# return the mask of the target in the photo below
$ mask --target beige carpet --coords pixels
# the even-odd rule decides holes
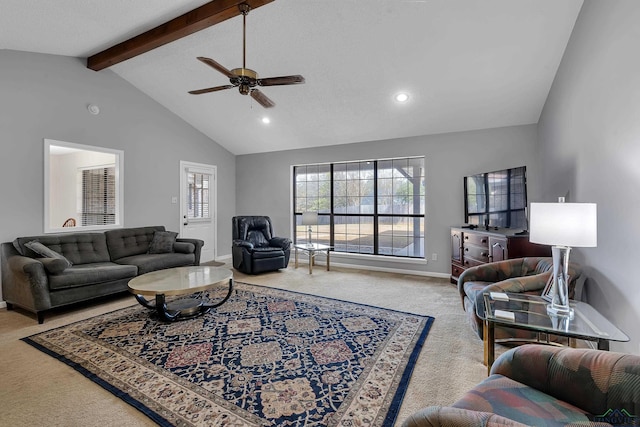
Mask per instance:
[[[318,265],[310,276],[305,265],[300,267],[251,277],[235,271],[235,278],[239,281],[324,296],[435,317],[435,321],[416,365],[398,417],[398,424],[418,408],[430,405],[446,405],[455,401],[467,390],[486,377],[486,367],[482,364],[483,350],[482,343],[473,333],[467,323],[457,290],[448,280],[359,270],[335,268],[328,272]],[[137,304],[132,296],[126,295],[83,307],[51,313],[46,317],[44,325],[38,325],[34,316],[17,310],[13,311],[0,310],[0,415],[3,425],[20,426],[46,425],[51,426],[150,426],[155,424],[136,410],[64,364],[20,341],[20,338],[126,306]]]

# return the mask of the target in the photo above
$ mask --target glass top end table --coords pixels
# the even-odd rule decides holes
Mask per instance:
[[[324,253],[326,257],[326,270],[330,272],[330,252],[333,248],[327,245],[316,243],[306,243],[304,244],[294,244],[295,256],[295,268],[298,268],[298,252],[302,251],[308,254],[309,258],[309,274],[312,274],[312,269],[315,262],[315,257],[317,253]]]
[[[540,296],[518,293],[484,292],[482,303],[476,305],[476,313],[484,322],[484,359],[489,371],[495,358],[495,325],[505,326],[516,329],[527,330],[542,334],[562,336],[567,337],[571,340],[580,339],[597,342],[597,349],[609,351],[609,341],[627,342],[630,338],[610,322],[591,306],[584,302],[571,300],[570,305],[574,311],[574,317],[548,315],[547,308],[549,302]]]

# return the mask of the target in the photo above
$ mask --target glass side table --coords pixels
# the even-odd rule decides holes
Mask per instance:
[[[309,260],[309,274],[312,274],[312,269],[315,262],[315,258],[318,253],[324,253],[326,256],[326,270],[330,272],[330,252],[332,249],[332,247],[324,244],[313,243],[311,244],[294,244],[295,254],[295,268],[298,268],[298,252],[302,251],[308,254]]]
[[[495,358],[495,336],[494,331],[495,325],[505,326],[516,329],[529,330],[542,334],[546,334],[548,343],[548,335],[554,335],[568,337],[570,341],[577,339],[587,340],[597,342],[597,349],[609,351],[609,341],[627,342],[630,338],[610,322],[591,306],[584,302],[570,300],[570,305],[575,311],[574,319],[547,315],[546,306],[550,303],[540,296],[516,293],[484,292],[482,303],[476,305],[476,313],[484,322],[484,360],[489,372]]]

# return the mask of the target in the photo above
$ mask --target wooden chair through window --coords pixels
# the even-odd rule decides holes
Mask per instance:
[[[63,227],[75,227],[76,225],[76,220],[73,218],[69,218],[63,223]]]

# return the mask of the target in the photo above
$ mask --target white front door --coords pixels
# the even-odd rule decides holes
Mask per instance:
[[[180,238],[196,238],[204,241],[200,261],[202,263],[214,260],[217,252],[216,226],[217,222],[217,193],[216,166],[189,162],[181,161],[180,166],[181,173],[180,178],[181,183],[180,190],[181,215]]]

